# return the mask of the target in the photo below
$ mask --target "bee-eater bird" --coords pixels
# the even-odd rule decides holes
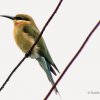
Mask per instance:
[[[19,14],[14,17],[3,15],[1,16],[4,17],[5,17],[13,20],[14,24],[14,38],[16,43],[21,50],[25,53],[27,53],[35,42],[38,37],[40,33],[40,32],[35,23],[33,19],[29,15],[23,14]],[[34,58],[35,58],[38,62],[45,72],[47,76],[49,81],[50,81],[53,86],[54,82],[51,72],[55,75],[56,75],[56,73],[54,69],[55,68],[59,73],[59,71],[51,57],[46,45],[44,40],[42,36],[41,38],[36,45],[32,51],[31,56],[29,57]],[[57,87],[56,89],[55,87],[55,92],[58,93]]]

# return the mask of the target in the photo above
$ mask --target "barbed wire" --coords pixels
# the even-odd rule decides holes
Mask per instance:
[[[68,64],[58,79],[52,87],[44,99],[45,100],[47,100],[50,95],[51,94],[53,90],[60,81],[64,75],[67,71],[68,69],[72,64],[78,56],[83,49],[86,44],[90,38],[93,33],[97,28],[100,24],[100,19],[98,22],[89,34],[81,46],[77,52]]]
[[[37,39],[33,45],[30,49],[20,61],[17,65],[12,71],[3,84],[0,89],[0,92],[2,90],[9,80],[14,73],[25,60],[27,58],[31,55],[31,51],[33,50],[35,46],[38,42],[43,34],[43,33],[50,22],[58,10],[63,0],[60,0],[57,6],[54,11],[50,17],[47,21],[42,30],[40,33],[40,34]]]

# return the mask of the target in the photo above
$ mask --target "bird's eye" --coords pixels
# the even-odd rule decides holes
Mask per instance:
[[[21,17],[16,17],[13,19],[19,20],[23,20],[23,18]]]
[[[14,19],[18,20],[22,20],[29,21],[27,18],[21,17],[15,17]]]

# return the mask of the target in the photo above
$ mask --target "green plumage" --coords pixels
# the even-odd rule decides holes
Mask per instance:
[[[47,62],[48,60],[48,64],[49,63],[59,72],[58,68],[57,68],[52,59],[50,55],[46,45],[42,36],[37,45],[39,48],[40,48],[38,52],[39,54],[39,55],[43,56],[46,60]],[[35,28],[30,25],[28,25],[23,28],[25,33],[27,33],[33,37],[35,41],[36,41],[36,40],[38,37],[40,32],[39,31],[35,26]]]

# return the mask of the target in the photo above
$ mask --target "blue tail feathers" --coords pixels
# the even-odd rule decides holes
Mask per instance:
[[[53,85],[54,84],[54,81],[51,73],[52,72],[54,75],[56,75],[56,73],[53,68],[51,67],[51,64],[46,61],[44,57],[40,57],[36,59],[39,62],[40,65],[43,69],[45,71],[46,75],[47,75],[48,79],[51,83]],[[57,88],[55,88],[55,93],[60,93],[58,92]],[[52,71],[50,72],[50,71]]]

